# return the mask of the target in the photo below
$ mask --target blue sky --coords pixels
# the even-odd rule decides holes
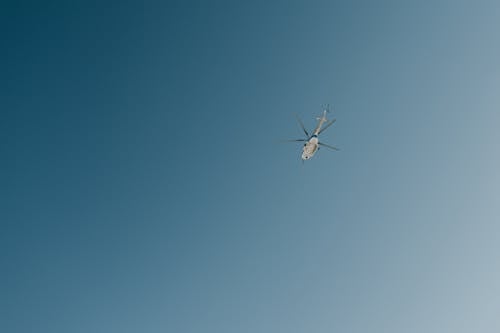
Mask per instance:
[[[170,2],[4,4],[2,11],[1,150],[1,224],[0,331],[11,332],[495,332],[499,331],[500,283],[499,169],[500,77],[500,6],[493,1],[317,2],[208,3]],[[300,145],[279,142],[302,134],[293,114],[297,112],[310,129],[326,104],[330,104],[337,122],[324,133],[324,141],[342,148],[340,152],[321,151],[308,163],[300,163]]]

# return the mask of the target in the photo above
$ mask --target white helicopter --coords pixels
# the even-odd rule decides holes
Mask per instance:
[[[296,117],[302,129],[306,135],[307,139],[302,139],[286,140],[292,142],[305,142],[303,148],[301,158],[303,161],[308,160],[313,157],[315,153],[319,150],[320,146],[325,147],[336,151],[340,150],[336,147],[332,146],[319,141],[318,136],[325,130],[333,124],[337,120],[335,119],[328,122],[326,114],[329,110],[324,110],[322,117],[317,117],[318,123],[311,136],[309,134],[304,125],[298,116],[296,114]],[[327,124],[322,128],[322,127],[325,122]]]

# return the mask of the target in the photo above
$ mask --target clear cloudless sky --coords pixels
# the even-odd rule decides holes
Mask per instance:
[[[1,65],[0,88],[0,332],[108,332],[228,332],[360,332],[455,333],[500,332],[500,4],[496,1],[89,1],[3,2],[0,8]],[[325,142],[340,147],[340,153],[323,149],[309,162],[300,162],[300,144],[280,142],[303,136],[293,114],[298,113],[309,129],[328,103],[337,122],[322,135]]]

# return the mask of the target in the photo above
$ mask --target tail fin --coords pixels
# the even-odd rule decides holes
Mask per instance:
[[[322,115],[318,117],[316,117],[316,120],[320,120],[324,119],[325,121],[327,120],[326,116],[327,112],[330,112],[328,111],[330,110],[326,109],[324,110]]]

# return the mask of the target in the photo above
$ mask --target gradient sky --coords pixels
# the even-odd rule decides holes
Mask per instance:
[[[0,332],[121,332],[253,332],[374,332],[439,333],[500,332],[500,4],[496,1],[449,1],[227,1],[65,2],[3,3],[0,12],[1,55]],[[302,136],[292,113],[298,113],[308,128],[329,102],[338,121],[323,134],[325,142],[341,147],[340,153],[323,149],[309,162],[300,163],[300,146],[279,141]]]

